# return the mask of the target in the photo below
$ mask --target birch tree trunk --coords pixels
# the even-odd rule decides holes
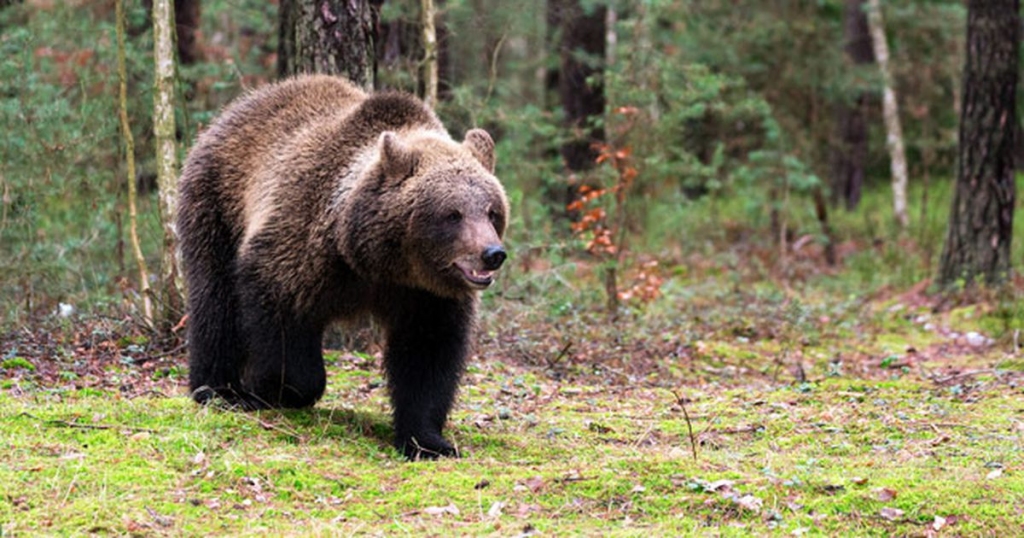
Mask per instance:
[[[149,273],[141,248],[137,231],[137,202],[136,174],[134,154],[134,141],[130,126],[127,109],[127,79],[125,43],[126,23],[123,0],[115,0],[117,46],[117,64],[119,83],[119,119],[125,146],[125,153],[127,173],[129,224],[129,238],[139,274],[139,287],[144,321],[148,326],[153,326],[153,314],[152,301],[149,286]]]
[[[174,107],[175,73],[175,51],[174,38],[175,24],[173,0],[153,0],[153,11],[155,77],[154,90],[154,109],[153,116],[156,153],[158,196],[163,235],[162,258],[158,295],[160,312],[158,322],[173,324],[175,317],[183,311],[180,275],[177,253],[177,236],[175,227],[178,195],[177,182],[177,152]]]
[[[883,78],[883,113],[887,134],[887,145],[890,155],[895,217],[902,228],[906,228],[909,223],[907,212],[907,168],[902,133],[893,81],[889,64],[889,54],[880,4],[880,0],[867,0],[868,22],[875,57]]]
[[[421,18],[424,55],[422,71],[424,84],[424,90],[423,99],[430,108],[436,107],[438,94],[438,55],[437,34],[435,24],[435,17],[436,11],[433,0],[421,0]]]

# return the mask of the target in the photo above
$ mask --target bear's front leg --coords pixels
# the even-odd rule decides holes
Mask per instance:
[[[293,301],[260,274],[260,263],[251,261],[260,257],[240,261],[237,281],[242,330],[248,358],[243,370],[242,383],[248,407],[255,409],[266,408],[303,408],[313,406],[323,395],[326,385],[326,373],[322,352],[323,324],[304,317],[292,307]]]
[[[387,341],[384,363],[393,410],[396,448],[411,460],[432,459],[443,456],[458,456],[458,450],[442,437],[442,430],[454,401],[468,351],[468,344],[475,307],[472,299],[462,301],[440,298],[424,292],[410,290],[406,296],[389,304],[390,311],[384,315],[387,332]]]

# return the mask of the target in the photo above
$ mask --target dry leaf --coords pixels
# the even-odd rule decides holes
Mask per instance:
[[[884,507],[879,511],[879,515],[883,518],[890,521],[894,521],[902,518],[904,514],[904,511],[900,509],[888,507]]]
[[[749,494],[746,494],[736,499],[735,498],[735,503],[741,507],[751,511],[758,514],[763,504],[762,500]]]
[[[709,483],[706,488],[707,490],[711,491],[715,491],[726,492],[731,491],[734,481],[728,480],[723,479]]]
[[[531,492],[536,493],[543,488],[545,482],[543,478],[539,476],[535,476],[526,480],[525,485]]]
[[[423,512],[430,515],[438,516],[448,514],[458,516],[460,513],[457,507],[453,504],[449,504],[448,506],[438,507],[430,507],[423,509]]]
[[[504,507],[506,503],[499,501],[493,503],[487,512],[487,516],[491,518],[496,518],[501,516]]]
[[[875,490],[876,495],[876,499],[882,502],[889,502],[897,497],[897,493],[895,490],[888,488],[882,488]]]
[[[933,530],[938,531],[945,527],[947,523],[947,519],[941,516],[936,515],[933,522],[931,526]]]
[[[999,468],[997,468],[990,472],[986,475],[986,479],[987,479],[991,480],[999,477],[1003,474],[1003,470]]]

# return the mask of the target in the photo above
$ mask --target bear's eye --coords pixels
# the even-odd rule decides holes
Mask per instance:
[[[461,222],[462,218],[462,214],[459,210],[454,210],[447,215],[447,220],[452,223],[456,223]]]

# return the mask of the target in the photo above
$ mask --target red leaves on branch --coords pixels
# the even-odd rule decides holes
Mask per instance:
[[[571,223],[571,229],[576,235],[589,238],[585,245],[586,252],[605,260],[611,260],[622,269],[624,251],[617,242],[622,238],[622,228],[624,224],[624,208],[627,194],[639,174],[639,170],[632,163],[632,148],[628,146],[617,147],[607,143],[595,144],[597,152],[596,163],[612,167],[615,172],[615,184],[602,188],[582,184],[578,189],[578,197],[567,205],[567,210],[580,216],[577,220]],[[646,303],[658,298],[663,280],[658,274],[658,261],[649,261],[640,265],[631,285],[626,289],[615,290],[616,284],[613,276],[611,293],[622,301],[635,300]],[[614,210],[617,214],[615,218],[610,219],[602,201],[608,195],[615,195]],[[633,107],[619,107],[615,112],[624,115],[633,115],[638,111]]]

